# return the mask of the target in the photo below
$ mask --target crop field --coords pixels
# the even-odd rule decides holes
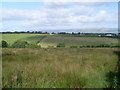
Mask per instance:
[[[76,36],[78,37],[73,36],[63,35],[51,35],[47,34],[49,35],[45,34],[47,35],[41,34],[43,35],[39,34],[3,34],[2,37],[3,40],[7,41],[10,45],[14,43],[15,41],[20,40],[24,40],[31,44],[35,44],[40,45],[43,47],[47,47],[52,46],[56,47],[57,44],[61,43],[65,43],[66,47],[69,46],[78,46],[82,45],[80,46],[85,45],[94,45],[107,44],[111,46],[112,45],[118,45],[118,39],[116,38],[98,37],[80,37]]]
[[[9,87],[10,88],[60,88],[105,88],[117,85],[114,79],[114,74],[116,71],[118,59],[118,55],[114,52],[117,52],[118,50],[114,48],[91,48],[93,49],[87,48],[38,48],[40,49],[21,48],[15,49],[17,48],[6,48],[2,49],[3,77],[2,76],[3,82],[3,88]]]
[[[44,47],[44,46],[48,47],[46,46],[52,46],[52,45],[56,46],[58,44],[62,42],[63,44],[64,42],[66,46],[78,46],[82,45],[80,46],[85,45],[97,45],[104,44],[113,45],[117,45],[118,43],[118,39],[112,38],[98,37],[77,37],[69,36],[55,35],[51,35],[53,36],[48,36],[40,41],[40,45]]]

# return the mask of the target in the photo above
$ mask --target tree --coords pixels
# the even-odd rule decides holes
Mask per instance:
[[[70,48],[78,48],[78,46],[70,46]]]
[[[2,43],[1,47],[2,45],[2,48],[4,48],[8,47],[8,43],[5,41],[3,39],[1,45]]]
[[[28,46],[29,45],[27,41],[25,41],[17,40],[19,41],[15,41],[12,46],[14,48],[24,48]]]
[[[73,35],[76,33],[72,32],[72,36]]]
[[[78,35],[80,35],[80,32],[78,32]]]
[[[55,32],[52,32],[52,34],[55,34]]]

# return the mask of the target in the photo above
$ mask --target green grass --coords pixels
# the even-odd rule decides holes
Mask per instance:
[[[14,43],[15,41],[20,40],[25,40],[29,43],[31,44],[35,44],[41,40],[46,36],[48,35],[38,34],[2,34],[2,39],[8,42],[10,45]]]
[[[117,45],[118,43],[118,39],[116,38],[98,37],[80,37],[76,36],[78,37],[66,35],[49,35],[33,34],[3,34],[2,37],[3,40],[7,41],[10,45],[12,44],[17,40],[25,40],[29,42],[27,43],[33,44],[37,44],[42,46],[43,47],[47,47],[52,46],[56,47],[57,45],[57,44],[61,43],[65,43],[66,47],[75,46],[90,45],[94,45],[107,44],[111,46],[112,45]]]
[[[2,76],[3,83],[3,87],[22,88],[53,88],[73,88],[77,87],[88,88],[104,88],[109,87],[114,84],[114,74],[116,70],[117,65],[118,57],[114,52],[117,51],[117,48],[65,48],[40,48],[34,49],[26,48],[22,49],[10,48],[4,48],[2,53],[2,57],[3,77]],[[54,46],[55,47],[60,43],[65,43],[65,46],[67,47],[71,46],[75,47],[83,45],[101,45],[99,44],[117,45],[118,43],[118,39],[113,38],[99,37],[84,37],[64,35],[52,35],[30,34],[2,34],[2,40],[3,40],[7,41],[11,46],[15,41],[20,40],[24,40],[31,44],[35,44],[40,45],[43,47],[50,47]]]
[[[52,88],[67,88],[71,87],[73,88],[78,87],[87,88],[104,88],[108,87],[110,82],[109,81],[107,75],[110,71],[114,72],[116,68],[118,57],[118,56],[113,52],[118,50],[117,49],[111,48],[93,48],[95,49],[80,48],[76,49],[76,48],[66,48],[46,49],[42,49],[44,48],[38,49],[14,49],[10,48],[12,49],[5,49],[1,50],[3,51],[2,55],[3,55],[2,59],[3,63],[3,87],[11,87],[16,88],[20,87],[25,88]]]
[[[40,41],[40,44],[43,46],[49,46],[54,45],[55,46],[60,43],[65,43],[66,46],[70,46],[75,45],[75,46],[86,45],[97,45],[104,44],[113,45],[117,45],[118,43],[118,39],[112,38],[98,37],[78,37],[66,36],[54,35],[52,36],[48,36]]]

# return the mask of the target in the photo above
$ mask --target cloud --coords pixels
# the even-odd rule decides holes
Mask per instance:
[[[47,2],[58,3],[56,4],[60,3],[64,4],[68,2],[118,2],[120,0],[73,0],[75,1],[71,0],[45,0],[45,2]]]
[[[13,20],[11,21],[16,20],[32,20],[41,18],[45,18],[43,17],[47,14],[44,12],[39,11],[41,10],[30,10],[32,11],[28,10],[14,9],[6,9],[2,8],[2,17],[3,21]]]
[[[2,2],[39,2],[43,1],[50,2],[118,2],[120,0],[2,0]]]
[[[3,9],[2,11],[3,21],[12,20],[39,20],[44,18],[48,18],[48,19],[50,18],[54,20],[56,17],[59,20],[60,17],[61,19],[71,17],[69,18],[73,19],[72,17],[85,19],[86,22],[86,17],[89,18],[90,18],[94,17],[96,21],[97,19],[99,22],[101,18],[102,19],[107,20],[105,19],[109,18],[109,20],[114,19],[111,17],[112,15],[111,13],[107,13],[107,11],[103,10],[99,11],[99,13],[95,16],[96,15],[92,16],[94,11],[93,12],[93,8],[85,7],[80,7],[82,6],[75,8],[64,8],[60,9],[62,8],[56,9],[51,9],[35,10],[28,10],[12,9]],[[88,22],[90,21],[88,18]]]
[[[14,22],[18,21],[22,22],[19,27],[22,28],[24,27],[28,29],[29,28],[30,28],[49,27],[62,27],[66,26],[71,27],[90,27],[100,26],[101,25],[105,27],[106,26],[108,27],[109,24],[116,23],[117,21],[116,16],[117,18],[117,14],[114,12],[110,12],[110,10],[105,10],[104,8],[100,9],[96,9],[96,7],[101,7],[99,3],[99,6],[95,6],[95,2],[94,5],[90,4],[78,3],[72,3],[74,2],[68,3],[68,0],[66,0],[63,2],[57,3],[59,2],[54,1],[54,0],[49,3],[48,0],[47,0],[45,6],[42,8],[33,10],[21,9],[12,9],[4,8],[0,9],[2,12],[2,18],[3,22],[9,22],[14,21]]]

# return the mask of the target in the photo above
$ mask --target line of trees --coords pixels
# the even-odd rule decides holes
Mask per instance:
[[[31,34],[51,34],[48,32],[36,31],[19,31],[11,32],[7,31],[9,32],[0,32],[0,33],[5,34],[22,34],[26,33]]]
[[[20,40],[16,41],[11,45],[9,45],[6,41],[2,40],[1,44],[0,42],[0,47],[5,48],[41,48],[41,46],[36,44],[30,44],[26,41]]]
[[[47,32],[37,31],[16,31],[12,32],[8,31],[9,32],[0,32],[0,33],[5,34],[19,34],[23,33],[34,34],[56,34],[69,35],[75,35],[88,36],[98,36],[103,37],[108,36],[106,37],[118,37],[119,36],[119,32],[118,35],[114,33],[89,33],[75,32],[70,32],[72,33],[66,32],[59,32],[55,33],[55,32],[50,33],[46,31]],[[110,35],[111,36],[109,36],[109,35]]]
[[[4,48],[41,48],[41,46],[36,44],[30,44],[26,41],[20,40],[16,41],[11,45],[9,45],[6,41],[2,40],[2,42],[0,44],[1,47]],[[70,46],[68,47],[71,48],[100,48],[104,47],[105,49],[105,47],[108,48],[120,47],[120,45],[111,45],[105,44],[102,44],[98,45],[78,45],[74,46],[76,45]],[[58,43],[56,46],[57,48],[61,47],[65,48],[63,47],[66,47],[65,43]],[[49,46],[48,47],[49,49]]]
[[[120,47],[120,45],[111,45],[105,44],[102,44],[98,45],[79,45],[81,46],[77,45],[76,46],[74,45],[69,47],[72,48],[104,48],[102,47],[106,48],[104,47],[109,48]],[[66,47],[65,43],[60,43],[56,45],[58,46],[56,47]]]

